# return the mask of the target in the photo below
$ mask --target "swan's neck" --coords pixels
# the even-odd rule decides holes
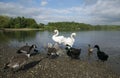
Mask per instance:
[[[71,34],[71,39],[75,40],[74,39],[74,35],[72,34]]]
[[[58,36],[59,32],[57,30],[54,35],[54,36]]]

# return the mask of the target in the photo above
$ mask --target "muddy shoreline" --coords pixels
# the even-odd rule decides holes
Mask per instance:
[[[10,70],[5,70],[3,69],[6,62],[7,63],[10,59],[11,57],[17,55],[16,53],[17,49],[9,47],[8,45],[4,44],[0,44],[0,78],[120,78],[120,74],[117,73],[111,70],[111,67],[109,66],[105,63],[94,61],[95,62],[90,62],[83,60],[72,60],[68,57],[66,55],[59,57],[55,59],[43,58],[47,55],[41,53],[31,57],[30,58],[24,66],[25,67],[19,70],[19,71],[14,73]]]

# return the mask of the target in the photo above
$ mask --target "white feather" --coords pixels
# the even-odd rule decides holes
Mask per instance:
[[[52,37],[52,39],[56,42],[60,44],[63,43],[64,40],[64,36],[57,36],[59,35],[59,31],[58,30],[54,30],[54,34],[55,33]]]
[[[16,68],[19,67],[19,64],[16,64],[12,66],[12,68]]]
[[[72,47],[75,41],[74,37],[76,36],[76,33],[72,33],[71,36],[72,37],[64,38],[64,45],[68,45],[67,44]]]

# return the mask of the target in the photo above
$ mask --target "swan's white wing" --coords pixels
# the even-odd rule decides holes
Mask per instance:
[[[68,45],[67,44],[71,46],[71,48],[74,42],[74,40],[69,37],[68,38],[64,38],[64,45]]]
[[[55,37],[55,36],[51,38],[54,40],[54,41],[59,43],[60,44],[63,42],[64,36],[59,36]]]

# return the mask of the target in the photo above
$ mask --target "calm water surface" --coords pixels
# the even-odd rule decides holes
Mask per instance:
[[[101,50],[107,53],[110,57],[108,61],[108,63],[112,64],[115,69],[115,70],[120,72],[120,43],[120,31],[75,31],[76,35],[77,34],[75,39],[75,43],[74,43],[73,47],[80,48],[82,49],[81,58],[86,58],[87,52],[88,44],[91,44],[92,46],[92,47],[96,44],[98,44],[100,46]],[[17,48],[22,46],[26,44],[26,43],[31,44],[29,45],[36,44],[38,48],[38,49],[40,52],[44,52],[45,51],[44,48],[47,44],[48,43],[54,43],[54,41],[52,39],[53,32],[45,31],[15,31],[9,32],[11,31],[3,32],[0,31],[0,43],[7,44],[12,47],[13,47]],[[67,32],[64,31],[60,32],[60,35],[62,35],[66,37],[69,37],[72,32]],[[94,57],[92,58],[96,58],[96,54],[94,51]]]

